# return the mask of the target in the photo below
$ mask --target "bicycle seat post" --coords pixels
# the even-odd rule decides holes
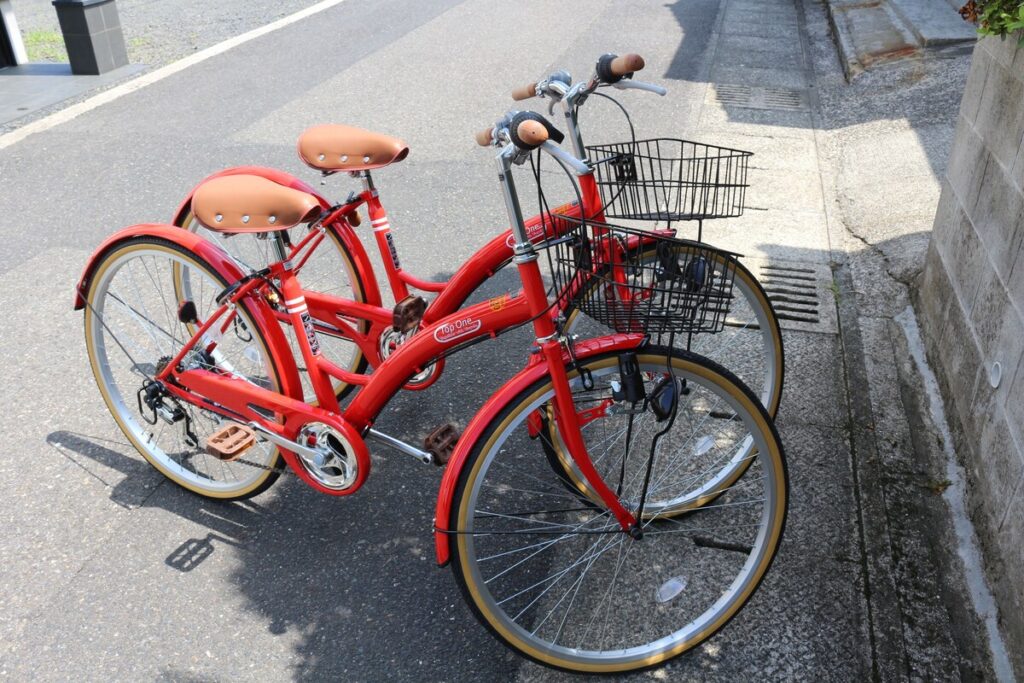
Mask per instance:
[[[369,170],[364,170],[356,176],[361,179],[365,191],[374,194],[376,190],[371,174]]]
[[[280,262],[287,262],[289,258],[289,251],[284,238],[284,233],[281,231],[275,231],[268,234],[268,239],[271,243],[275,257]]]

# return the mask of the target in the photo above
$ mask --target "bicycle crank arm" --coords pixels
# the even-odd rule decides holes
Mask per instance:
[[[288,439],[270,430],[255,422],[250,422],[246,425],[254,431],[258,433],[271,442],[287,450],[311,459],[316,458],[321,455],[319,451],[294,441]]]
[[[412,456],[421,462],[427,464],[433,463],[433,454],[415,447],[396,438],[379,431],[371,428],[366,434],[366,438],[390,447],[401,452]]]

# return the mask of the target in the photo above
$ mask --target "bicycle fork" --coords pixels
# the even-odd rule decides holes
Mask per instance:
[[[546,291],[537,261],[538,257],[526,229],[511,173],[511,166],[518,152],[513,145],[508,145],[498,155],[499,176],[504,192],[504,197],[515,241],[513,263],[517,266],[531,310],[537,345],[548,369],[555,395],[555,416],[556,426],[571,457],[586,481],[615,517],[624,532],[635,536],[639,531],[638,520],[623,506],[615,492],[611,490],[597,471],[588,453],[581,431],[580,419],[576,411],[565,363],[560,333],[548,312],[549,308]]]

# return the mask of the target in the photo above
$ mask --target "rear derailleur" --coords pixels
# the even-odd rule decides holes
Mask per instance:
[[[162,382],[150,379],[146,379],[137,393],[137,398],[139,413],[146,422],[151,425],[156,425],[159,418],[168,424],[183,423],[185,440],[186,444],[194,448],[199,448],[199,440],[194,432],[191,418],[174,396],[168,393]]]

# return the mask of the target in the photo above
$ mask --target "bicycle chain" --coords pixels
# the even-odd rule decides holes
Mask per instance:
[[[231,461],[232,462],[240,463],[250,467],[272,472],[275,472],[280,475],[283,474],[295,474],[286,466],[276,467],[272,467],[241,458]]]

